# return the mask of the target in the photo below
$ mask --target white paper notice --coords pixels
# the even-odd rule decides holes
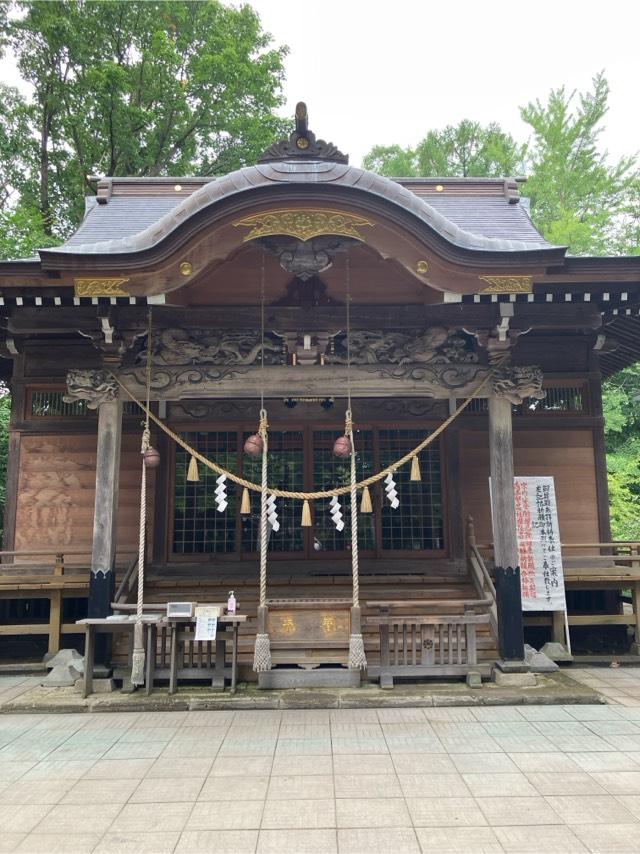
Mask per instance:
[[[564,580],[554,481],[552,477],[515,477],[514,484],[516,518],[521,576],[522,604],[523,611],[566,611]]]
[[[196,620],[195,641],[215,641],[217,632],[217,609],[213,608],[199,607],[196,610]]]

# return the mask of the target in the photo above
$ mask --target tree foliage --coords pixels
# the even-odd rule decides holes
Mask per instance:
[[[532,216],[537,227],[551,243],[569,246],[572,254],[607,254],[626,247],[619,245],[623,213],[631,200],[635,157],[626,157],[611,166],[607,151],[599,148],[599,138],[603,128],[602,122],[607,111],[609,88],[603,74],[594,77],[592,92],[567,94],[564,87],[551,91],[547,103],[531,102],[521,110],[522,119],[532,128],[532,140],[529,147],[528,168],[530,175],[523,192],[531,199]]]
[[[618,254],[640,254],[640,181],[634,153],[613,163],[599,141],[608,107],[609,87],[603,74],[597,74],[588,92],[569,92],[563,87],[551,91],[546,101],[536,100],[521,108],[521,117],[531,130],[530,140],[520,145],[494,124],[483,128],[468,120],[440,131],[430,131],[414,149],[395,145],[374,147],[365,158],[365,165],[389,176],[508,176],[524,170],[529,176],[521,191],[529,197],[534,224],[551,243],[568,246],[569,253],[587,255]],[[633,366],[606,381],[603,389],[612,531],[615,538],[640,540],[640,366]]]
[[[473,176],[484,177],[517,175],[522,171],[526,147],[516,143],[512,136],[502,131],[498,124],[493,123],[483,128],[479,123],[464,119],[456,126],[450,125],[441,130],[432,130],[413,148],[404,149],[397,145],[374,147],[364,158],[364,167],[391,177],[431,176],[436,177],[464,177]]]
[[[27,208],[39,210],[45,233],[62,235],[82,217],[82,196],[95,190],[91,174],[141,176],[224,173],[251,161],[282,132],[282,122],[274,112],[281,103],[284,49],[271,47],[271,36],[262,30],[258,16],[249,6],[228,7],[215,0],[175,0],[116,2],[109,0],[37,0],[13,4],[14,15],[7,25],[7,39],[16,55],[21,76],[33,86],[33,98],[28,103],[18,98],[13,105],[4,103],[0,132],[0,155],[7,135],[15,142],[6,162],[26,164],[26,178],[19,182],[12,173],[7,179]],[[24,122],[18,134],[11,132],[18,122]]]

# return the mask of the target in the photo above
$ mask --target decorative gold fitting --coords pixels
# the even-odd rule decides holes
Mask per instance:
[[[444,188],[443,185],[439,184],[435,187],[436,192],[443,192]]]
[[[191,275],[193,271],[193,267],[191,263],[187,261],[180,262],[179,268],[180,272],[183,276],[187,276]]]
[[[179,192],[182,190],[182,185],[178,184],[177,183],[174,187],[174,191]]]
[[[74,291],[76,297],[108,297],[129,296],[129,291],[122,286],[130,281],[128,277],[111,277],[105,278],[93,277],[91,278],[74,278]]]
[[[427,273],[429,268],[428,262],[424,260],[419,260],[416,265],[416,273],[423,275]]]
[[[251,229],[248,235],[244,237],[243,242],[257,238],[276,235],[286,235],[305,241],[321,235],[336,235],[350,237],[357,240],[365,241],[358,229],[364,227],[373,227],[375,223],[359,215],[343,211],[307,208],[274,210],[248,216],[233,223],[234,227],[242,227]]]
[[[533,276],[529,275],[515,276],[487,275],[478,277],[487,285],[478,292],[482,294],[519,293],[530,294],[533,290]]]

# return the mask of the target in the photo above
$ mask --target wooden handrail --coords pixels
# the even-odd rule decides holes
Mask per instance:
[[[123,596],[131,590],[137,576],[138,562],[139,556],[136,554],[130,562],[114,596],[114,602],[119,603]]]
[[[561,549],[593,548],[636,548],[640,550],[640,542],[630,541],[618,541],[614,542],[588,543],[561,543]],[[477,544],[476,547],[478,550],[493,551],[493,543],[486,544]]]
[[[480,571],[481,575],[484,580],[493,599],[494,602],[496,598],[496,593],[495,586],[482,556],[479,551],[477,546],[473,545],[471,547],[471,557],[474,558],[477,563],[477,567]]]

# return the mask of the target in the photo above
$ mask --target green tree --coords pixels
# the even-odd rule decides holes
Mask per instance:
[[[614,539],[640,539],[640,432],[638,428],[640,421],[640,363],[619,372],[604,383],[603,403],[607,449],[607,463],[609,475],[609,489],[612,532]]]
[[[38,0],[13,4],[18,14],[7,25],[8,39],[16,54],[21,76],[35,87],[30,119],[37,150],[28,185],[21,188],[22,200],[39,209],[45,233],[64,234],[82,215],[82,195],[93,190],[91,174],[144,176],[223,173],[249,162],[282,132],[282,122],[273,112],[282,103],[283,60],[287,49],[271,47],[271,36],[262,30],[258,16],[249,6],[227,7],[214,0],[161,0],[157,2],[97,0]]]
[[[599,148],[599,139],[608,107],[609,87],[602,73],[593,78],[593,91],[567,93],[564,87],[551,91],[545,104],[535,100],[520,110],[522,118],[532,128],[533,136],[529,147],[528,164],[529,178],[523,191],[531,200],[532,217],[537,227],[551,243],[568,246],[572,254],[608,254],[626,249],[619,230],[630,223],[625,215],[631,203],[630,196],[634,179],[635,157],[630,156],[610,165],[607,151]]]
[[[486,126],[466,119],[455,125],[450,125],[441,130],[431,130],[415,148],[403,148],[397,145],[373,147],[363,160],[364,167],[390,177],[469,177],[513,176],[522,172],[526,148],[515,141],[512,136],[502,131],[498,124],[492,123]]]

